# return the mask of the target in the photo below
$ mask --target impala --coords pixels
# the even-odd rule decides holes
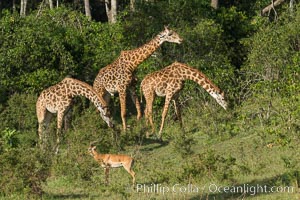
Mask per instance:
[[[126,171],[132,176],[133,180],[133,186],[135,182],[135,173],[132,169],[133,163],[134,161],[132,157],[125,155],[117,154],[101,154],[96,151],[96,146],[90,146],[88,149],[89,152],[98,163],[104,168],[105,172],[105,181],[107,185],[108,183],[109,169],[112,168],[116,168],[121,167],[123,166]]]

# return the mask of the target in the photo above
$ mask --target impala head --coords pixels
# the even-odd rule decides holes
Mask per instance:
[[[219,93],[215,91],[211,91],[210,94],[217,102],[220,106],[222,106],[226,111],[228,104],[225,100],[224,93],[224,92]]]
[[[161,33],[159,33],[160,42],[162,43],[166,41],[169,42],[174,43],[176,43],[180,44],[181,43],[183,39],[181,38],[180,37],[175,31],[168,29],[169,28],[165,26],[164,32],[163,30]]]
[[[94,151],[95,153],[96,146],[92,146],[92,144],[88,149],[89,154],[92,156],[94,156]]]

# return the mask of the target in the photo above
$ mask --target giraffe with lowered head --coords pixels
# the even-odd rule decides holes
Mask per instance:
[[[101,96],[106,100],[107,104],[109,104],[110,95],[117,93],[119,93],[120,102],[121,110],[121,115],[123,130],[126,130],[126,90],[129,89],[132,98],[135,104],[137,111],[137,119],[141,119],[141,110],[139,101],[135,93],[135,89],[132,83],[134,78],[133,73],[137,66],[150,56],[163,42],[168,42],[181,44],[182,40],[179,35],[175,32],[165,27],[165,29],[161,32],[149,42],[136,49],[124,51],[122,51],[117,59],[112,63],[101,69],[100,70],[94,82],[93,86],[97,93]]]
[[[148,123],[149,121],[152,128],[152,134],[155,128],[152,117],[152,109],[155,94],[159,96],[165,97],[165,103],[162,114],[162,119],[160,128],[159,133],[159,139],[161,139],[161,134],[164,126],[165,118],[167,114],[170,102],[174,96],[175,106],[175,111],[180,121],[181,121],[179,110],[177,109],[178,105],[176,107],[176,99],[178,96],[178,92],[182,89],[184,80],[191,80],[197,83],[207,91],[217,102],[221,106],[225,109],[227,108],[227,103],[224,99],[224,93],[216,86],[200,71],[185,64],[177,62],[175,62],[161,70],[152,73],[147,75],[142,81],[140,86],[146,101],[145,116]]]
[[[73,98],[76,96],[83,96],[89,99],[97,108],[100,112],[102,119],[107,123],[109,127],[113,127],[113,123],[112,123],[107,105],[103,98],[97,94],[91,86],[81,81],[71,78],[64,78],[61,82],[46,89],[41,92],[36,103],[36,110],[38,121],[38,132],[40,140],[42,147],[44,142],[45,136],[45,132],[53,116],[53,114],[57,113],[57,117],[56,148],[56,154],[58,151],[58,147],[60,140],[64,118],[70,110],[72,103]]]

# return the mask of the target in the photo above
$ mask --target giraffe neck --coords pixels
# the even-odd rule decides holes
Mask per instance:
[[[186,80],[186,79],[191,80],[197,83],[202,87],[209,93],[214,92],[219,93],[221,92],[219,88],[212,83],[205,75],[198,70],[188,66],[184,64],[180,64],[180,68],[179,68],[182,78]]]
[[[218,103],[220,105],[225,109],[227,108],[227,103],[224,99],[223,94],[221,94],[221,90],[215,85],[211,82],[211,80],[206,77],[203,73],[198,70],[181,63],[176,62],[174,65],[175,65],[175,69],[178,69],[180,73],[179,73],[182,77],[183,80],[187,80],[185,79],[191,80],[197,83],[207,91]]]
[[[106,105],[105,101],[98,97],[97,93],[95,92],[91,86],[86,83],[70,78],[65,78],[63,81],[67,83],[67,88],[69,88],[70,97],[71,95],[72,97],[79,96],[83,96],[90,100],[99,110],[100,106],[102,108],[106,106]]]
[[[131,62],[131,63],[130,67],[133,72],[137,67],[140,64],[146,59],[154,53],[159,46],[163,43],[160,39],[159,35],[157,35],[157,36],[147,43],[136,49],[127,51],[127,56],[126,60],[130,60]]]
[[[86,83],[70,78],[65,78],[62,82],[64,83],[67,90],[72,98],[76,96],[83,96],[89,99],[96,107],[100,112],[100,115],[102,119],[106,122],[109,127],[113,127],[113,124],[111,120],[108,115],[107,105],[105,101],[102,97],[99,97],[92,87]]]

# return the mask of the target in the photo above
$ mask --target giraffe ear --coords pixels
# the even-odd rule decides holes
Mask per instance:
[[[169,29],[169,25],[165,25],[164,28],[165,30],[169,30],[168,27]]]

